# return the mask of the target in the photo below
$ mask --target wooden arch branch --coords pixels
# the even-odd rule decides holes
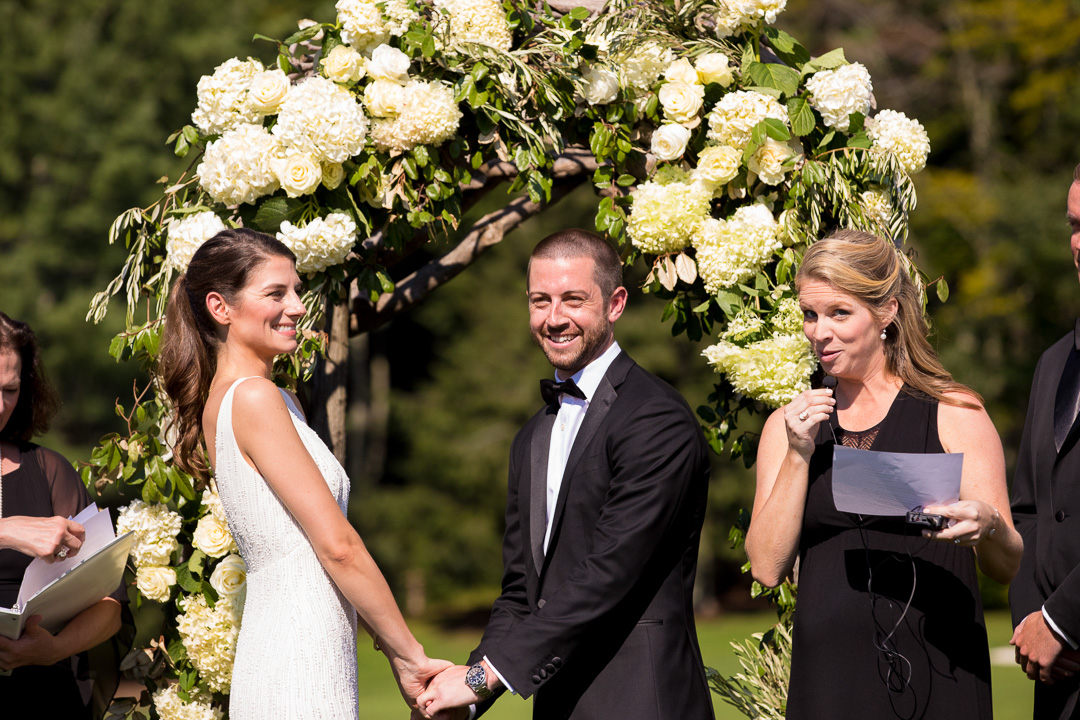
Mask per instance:
[[[379,328],[396,316],[421,302],[431,291],[458,275],[476,260],[486,250],[502,241],[507,234],[529,219],[557,202],[586,179],[583,173],[554,184],[549,202],[535,203],[526,196],[518,197],[499,210],[489,213],[475,223],[463,239],[451,250],[444,255],[426,264],[408,276],[397,282],[394,292],[383,294],[373,305],[365,297],[358,295],[352,299],[350,335],[353,336]]]

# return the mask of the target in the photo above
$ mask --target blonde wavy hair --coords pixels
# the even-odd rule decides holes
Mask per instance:
[[[797,291],[808,281],[824,282],[863,303],[878,320],[886,319],[889,300],[897,300],[897,314],[886,330],[884,349],[886,370],[910,386],[946,404],[974,408],[981,406],[981,396],[963,384],[956,382],[944,367],[928,340],[929,328],[924,314],[921,293],[909,274],[907,265],[893,244],[868,232],[856,230],[839,230],[812,245],[805,254],[795,280]],[[973,398],[977,403],[950,397],[945,393],[963,393]]]

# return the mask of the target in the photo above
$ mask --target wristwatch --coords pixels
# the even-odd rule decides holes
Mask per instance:
[[[478,662],[470,667],[465,676],[465,682],[476,695],[482,700],[486,700],[494,695],[493,691],[487,687],[487,674],[482,662]]]

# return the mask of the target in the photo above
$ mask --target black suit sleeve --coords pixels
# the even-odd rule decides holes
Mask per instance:
[[[617,408],[611,410],[615,419],[604,440],[607,466],[611,474],[609,488],[590,540],[591,548],[560,587],[545,590],[546,604],[536,612],[520,617],[516,623],[504,623],[502,637],[487,632],[478,652],[485,655],[522,696],[528,697],[548,680],[537,680],[537,670],[554,657],[569,658],[588,640],[588,629],[614,611],[630,594],[651,565],[660,562],[672,567],[678,563],[686,544],[670,541],[681,533],[693,511],[690,506],[702,502],[703,493],[693,492],[707,484],[708,460],[700,430],[687,407],[671,397],[654,395],[635,405],[627,418],[619,418]],[[600,469],[587,457],[577,464],[570,481]],[[523,552],[528,543],[520,537],[515,544]],[[510,558],[518,565],[521,558]],[[509,602],[516,603],[516,594]]]
[[[1009,600],[1014,628],[1031,613],[1040,610],[1044,601],[1036,580],[1037,560],[1037,528],[1035,466],[1033,454],[1033,439],[1037,405],[1040,401],[1039,388],[1041,373],[1044,367],[1044,357],[1037,365],[1030,394],[1024,429],[1011,490],[1011,511],[1015,526],[1023,541],[1023,553],[1020,567],[1009,588]]]

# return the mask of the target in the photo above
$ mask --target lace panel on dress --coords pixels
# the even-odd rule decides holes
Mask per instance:
[[[840,442],[842,446],[864,450],[869,450],[875,441],[880,429],[880,424],[863,431],[856,431],[840,430]]]

